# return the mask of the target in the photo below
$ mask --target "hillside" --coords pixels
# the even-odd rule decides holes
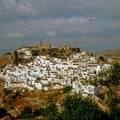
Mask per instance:
[[[11,53],[3,55],[4,56],[0,56],[0,68],[2,68],[6,66],[8,64],[12,64],[14,60],[14,55],[11,51]]]
[[[107,58],[111,58],[115,61],[119,61],[120,63],[120,49],[115,49],[117,50],[106,50],[100,53],[97,53],[98,56],[102,56]]]
[[[42,45],[40,46],[23,46],[17,49],[13,52],[2,56],[0,60],[1,60],[0,79],[0,86],[1,90],[0,95],[0,107],[2,107],[6,108],[11,115],[11,116],[15,118],[20,115],[21,111],[23,110],[25,106],[29,106],[32,110],[33,111],[36,109],[45,107],[47,102],[51,100],[51,98],[54,99],[55,103],[57,104],[61,102],[63,98],[65,98],[66,94],[64,94],[63,90],[69,90],[65,88],[67,87],[71,89],[71,94],[75,93],[80,94],[85,97],[87,96],[91,97],[95,97],[99,89],[97,86],[91,85],[87,82],[88,80],[93,78],[97,75],[99,71],[109,68],[112,65],[105,61],[104,61],[98,57],[93,55],[93,54],[85,50],[81,50],[78,48],[73,47],[69,46],[58,47],[46,45]],[[98,105],[104,110],[106,110],[106,105],[105,108],[102,102]]]

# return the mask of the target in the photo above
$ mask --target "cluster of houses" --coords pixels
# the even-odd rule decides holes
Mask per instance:
[[[52,57],[48,55],[42,56],[44,55],[37,55],[34,60],[34,61],[23,64],[19,63],[18,65],[10,64],[8,65],[0,71],[0,77],[3,77],[5,80],[5,88],[14,87],[21,87],[26,88],[30,90],[39,89],[37,90],[42,90],[46,91],[56,89],[62,89],[66,86],[71,86],[72,88],[72,92],[78,93],[82,93],[84,96],[89,95],[90,95],[94,96],[98,90],[98,88],[85,82],[85,81],[90,79],[90,78],[95,76],[98,72],[111,66],[109,65],[111,64],[102,64],[98,63],[97,58],[98,57],[88,55],[86,51],[81,51],[79,52],[71,55],[66,59],[62,59],[54,57]],[[31,55],[29,51],[25,48],[23,49],[22,47],[22,49],[17,52],[24,50],[22,51],[26,53],[26,54],[25,58],[29,58]]]
[[[19,60],[26,60],[32,58],[34,56],[39,55],[43,53],[45,53],[45,51],[49,51],[51,49],[51,45],[47,44],[43,44],[41,41],[39,46],[23,46],[17,49],[17,52]]]

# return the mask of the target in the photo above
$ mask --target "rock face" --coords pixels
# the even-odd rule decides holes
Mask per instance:
[[[8,64],[12,64],[14,59],[14,57],[13,53],[9,53],[9,54],[4,55],[0,57],[0,68],[2,68],[6,66]]]

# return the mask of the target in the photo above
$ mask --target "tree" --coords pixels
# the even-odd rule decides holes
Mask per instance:
[[[46,108],[40,109],[40,112],[39,110],[34,113],[38,116],[41,115],[43,116],[45,120],[107,120],[109,118],[108,114],[107,114],[100,109],[93,100],[88,97],[85,98],[78,94],[74,94],[76,95],[68,95],[63,101],[61,105],[61,108],[63,109],[58,109],[58,108],[54,102],[50,102],[47,106]]]
[[[20,98],[21,96],[19,91],[18,91],[14,92],[14,94],[10,97],[13,99]]]
[[[18,58],[18,54],[16,50],[14,52],[14,64],[18,64],[19,60]]]
[[[64,108],[60,115],[62,120],[99,120],[108,119],[108,115],[99,109],[95,103],[89,98],[85,97],[87,98],[85,98],[80,95],[70,95],[68,96],[67,96],[63,102],[63,106]]]
[[[27,119],[32,118],[32,111],[29,106],[26,106],[22,112],[21,113],[19,117],[21,119]]]
[[[120,120],[120,108],[116,107],[117,108],[113,108],[111,112],[110,119],[111,120]]]
[[[63,93],[67,93],[71,91],[72,87],[70,86],[65,86],[67,87],[63,88]]]
[[[112,68],[111,69],[110,79],[110,83],[115,86],[120,85],[120,65],[117,61],[116,63],[114,63]]]
[[[34,114],[35,117],[37,117],[41,115],[42,114],[42,110],[44,109],[40,108],[38,109],[36,109],[33,114]]]
[[[113,119],[113,114],[114,114],[118,115],[119,111],[117,110],[120,110],[120,100],[119,96],[120,97],[118,93],[118,89],[120,85],[120,64],[117,62],[115,63],[108,69],[101,71],[97,77],[96,76],[95,83],[96,83],[100,86],[108,89],[107,90],[104,94],[106,97],[103,98],[105,98],[104,100],[106,103],[109,109],[109,111],[108,111],[110,115]],[[115,119],[119,117],[118,116],[114,116],[114,119],[117,120]]]
[[[59,112],[57,107],[54,103],[50,103],[47,107],[42,110],[42,116],[47,120],[59,120]]]
[[[109,91],[109,93],[115,96],[116,96],[116,89],[118,85],[119,87],[120,83],[120,64],[117,62],[115,63],[108,69],[101,71],[98,75],[94,80],[96,81],[94,82],[98,84],[96,85],[103,86],[107,87],[107,88]]]
[[[101,61],[105,61],[105,58],[102,56],[100,56],[99,59]]]
[[[38,51],[36,50],[32,50],[32,56],[36,56],[39,55]]]
[[[0,110],[0,118],[1,118],[7,115],[7,110],[5,108],[1,107]]]
[[[12,90],[11,90],[4,88],[4,91],[5,95],[8,95],[12,93]]]

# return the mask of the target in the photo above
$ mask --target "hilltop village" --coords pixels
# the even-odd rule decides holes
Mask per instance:
[[[47,91],[51,90],[62,89],[66,86],[71,86],[72,88],[72,92],[75,93],[80,93],[84,96],[89,96],[87,95],[95,96],[95,95],[99,89],[95,86],[91,85],[88,83],[86,81],[91,79],[98,74],[98,72],[111,66],[110,65],[110,64],[95,56],[91,53],[88,52],[84,50],[81,50],[78,48],[65,45],[62,47],[58,47],[52,46],[48,44],[43,44],[41,41],[39,46],[23,46],[17,49],[14,53],[15,55],[13,64],[9,64],[4,67],[0,72],[0,77],[4,80],[5,84],[4,88],[19,88],[19,87],[23,88],[27,88],[27,89],[32,91],[36,89],[39,90]]]

